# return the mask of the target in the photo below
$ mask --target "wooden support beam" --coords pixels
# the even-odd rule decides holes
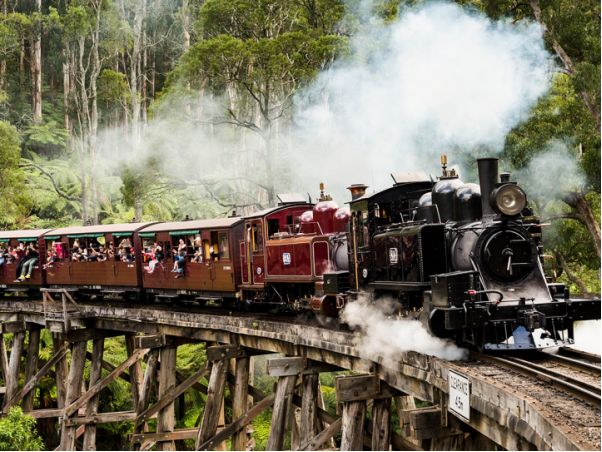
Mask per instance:
[[[139,418],[141,412],[145,411],[149,404],[153,385],[156,377],[156,372],[158,365],[158,361],[159,351],[156,349],[151,349],[148,358],[147,364],[144,375],[140,395],[136,409]]]
[[[11,321],[2,323],[1,330],[3,334],[12,334],[26,331],[26,326],[25,321],[21,320]]]
[[[65,408],[66,402],[65,404],[68,373],[68,366],[66,355],[56,362],[55,371],[55,376],[57,391],[57,403],[59,408]],[[62,348],[66,346],[62,333],[52,333],[54,355],[56,356]]]
[[[168,346],[160,349],[160,357],[158,396],[161,400],[172,391],[176,384],[176,358],[177,348],[174,346]],[[157,433],[173,432],[175,425],[175,411],[173,401],[158,412],[157,425]],[[157,445],[157,450],[176,450],[173,440],[167,440],[163,441],[159,441]]]
[[[221,360],[225,360],[245,356],[245,352],[240,346],[236,345],[221,345],[219,346],[211,346],[206,349],[207,359],[210,362]]]
[[[28,382],[33,377],[37,370],[39,355],[40,333],[40,328],[34,325],[29,331],[27,354],[25,368],[25,381]],[[35,391],[29,391],[24,395],[22,407],[24,411],[32,411],[33,406]]]
[[[356,376],[345,376],[336,378],[336,392],[338,402],[346,402],[367,400],[374,399],[376,395],[380,394],[380,381],[376,375],[358,375]]]
[[[55,408],[57,409],[51,408],[53,409],[41,409],[28,412],[24,413],[36,419],[58,418],[63,416],[63,408]]]
[[[84,368],[86,352],[86,342],[73,343],[72,350],[72,356],[67,383],[67,388],[65,402],[67,408],[78,399],[81,392],[84,372]],[[61,435],[60,450],[68,451],[75,450],[76,432],[76,427],[71,427],[63,423],[61,431]],[[68,417],[76,411],[75,409],[69,412],[65,408],[65,417]]]
[[[301,444],[310,443],[316,436],[318,432],[318,418],[317,414],[319,394],[318,395],[319,385],[319,374],[317,373],[303,375],[302,380],[303,391],[302,395],[301,416],[302,421],[300,427],[300,436]]]
[[[69,426],[81,425],[85,425],[86,428],[100,424],[129,421],[135,420],[137,414],[133,411],[121,411],[123,412],[102,413],[98,413],[81,417],[66,418],[64,422]],[[85,446],[83,450],[89,450]]]
[[[267,361],[267,372],[269,376],[276,377],[299,375],[307,366],[307,360],[302,357],[287,357],[283,358],[275,358]]]
[[[10,407],[10,403],[15,397],[18,391],[19,373],[19,367],[24,345],[25,331],[20,331],[13,334],[13,342],[9,360],[8,370],[6,376],[6,395],[2,412],[7,413]]]
[[[274,451],[282,450],[284,443],[284,439],[287,429],[286,421],[288,413],[291,411],[292,405],[293,394],[297,377],[296,373],[295,375],[288,375],[279,377],[277,385],[271,423],[270,433],[267,444],[266,449]]]
[[[93,345],[92,358],[90,368],[89,388],[93,387],[101,378],[102,374],[102,365],[104,350],[104,336],[93,339]],[[86,425],[84,434],[83,447],[84,450],[96,450],[96,422],[90,425]],[[86,407],[86,417],[92,417],[96,416],[98,412],[99,394],[95,394],[89,401]]]
[[[237,432],[244,432],[244,428],[250,423],[263,411],[271,406],[274,402],[275,398],[275,394],[268,396],[260,401],[244,414],[212,437],[199,446],[198,450],[213,450],[218,445]],[[234,443],[231,450],[246,450],[246,443],[242,449],[234,447]]]
[[[167,339],[165,335],[161,334],[157,335],[153,335],[135,336],[133,340],[134,340],[133,344],[135,348],[159,348],[164,347],[167,343]]]
[[[51,359],[47,361],[37,373],[27,381],[25,385],[19,393],[8,403],[12,406],[16,404],[36,386],[39,382],[50,370],[54,365],[65,357],[68,351],[68,345],[62,345],[64,346],[55,353]],[[31,411],[33,407],[29,407],[26,411]]]
[[[365,401],[354,401],[350,402],[343,402],[342,417],[342,433],[340,450],[351,451],[363,450],[363,433],[366,410],[366,405]]]
[[[143,377],[141,364],[140,360],[136,360],[130,367],[129,370],[131,390],[132,394],[133,406],[136,407],[138,403],[138,399],[140,394],[140,388],[142,384],[142,379]],[[136,335],[126,334],[125,337],[126,351],[127,349],[128,356],[132,356],[136,349],[135,345],[135,341]],[[145,348],[137,348],[140,349],[147,349]]]
[[[8,356],[6,348],[6,344],[4,340],[4,335],[0,334],[0,362],[3,378],[6,385],[6,381],[8,372],[9,365]]]
[[[231,357],[226,353],[227,358],[221,359],[222,353],[217,354],[212,354],[212,357],[218,357],[218,359],[212,362],[211,372],[205,406],[195,446],[195,450],[199,450],[200,446],[216,434],[221,406],[223,402],[224,389],[226,380],[227,360]],[[216,348],[217,347],[209,347],[208,350]]]
[[[234,419],[239,419],[247,412],[248,404],[249,371],[250,367],[250,357],[243,357],[236,359],[235,377],[236,381],[234,385],[232,408],[232,415]],[[247,436],[245,431],[242,429],[234,433],[232,440],[232,450],[245,450],[247,445]]]
[[[118,331],[98,329],[94,328],[83,328],[79,329],[71,330],[65,333],[64,337],[67,342],[76,342],[93,340],[122,335],[123,333]]]
[[[98,394],[101,390],[114,380],[127,368],[144,357],[149,351],[149,349],[138,349],[124,362],[120,365],[112,372],[94,385],[87,391],[71,403],[65,408],[65,412],[66,416],[70,416],[74,413],[93,397]]]
[[[195,439],[198,434],[198,428],[189,428],[187,429],[177,429],[171,432],[159,433],[145,433],[133,434],[131,440],[132,443],[153,443],[163,441],[174,441],[191,439]]]
[[[322,449],[323,444],[330,440],[335,435],[341,430],[342,423],[342,419],[339,418],[332,423],[324,430],[306,442],[302,442],[299,451],[314,451]]]
[[[164,395],[161,396],[160,400],[151,407],[143,411],[137,416],[136,423],[137,426],[147,421],[155,414],[166,407],[170,404],[173,404],[174,400],[190,388],[201,378],[209,373],[209,368],[206,367],[196,372],[176,387],[173,387],[167,390]]]
[[[371,449],[374,451],[383,450],[389,450],[391,439],[391,398],[375,399],[374,401],[372,411],[372,445]]]

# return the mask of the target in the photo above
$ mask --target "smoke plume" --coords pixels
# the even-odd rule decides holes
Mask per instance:
[[[375,359],[382,357],[384,363],[392,364],[398,362],[400,353],[410,351],[426,354],[449,360],[458,360],[467,358],[467,351],[448,341],[430,335],[419,321],[406,319],[399,319],[391,315],[394,310],[394,303],[385,299],[379,299],[377,304],[372,304],[364,299],[347,304],[341,315],[342,320],[352,327],[360,330],[362,334],[356,345],[363,356]]]
[[[569,144],[559,141],[554,141],[549,143],[543,151],[532,159],[528,165],[515,173],[515,178],[520,185],[524,187],[529,197],[543,205],[552,200],[561,199],[569,193],[582,191],[586,184],[586,177],[573,154]]]
[[[394,23],[377,25],[374,19],[368,20],[369,26],[352,38],[352,53],[350,57],[325,73],[296,99],[297,140],[301,148],[299,164],[313,184],[321,178],[335,182],[338,190],[344,184],[363,182],[382,188],[391,182],[388,176],[391,172],[436,168],[439,153],[468,154],[484,149],[490,154],[500,151],[508,131],[527,118],[536,101],[550,88],[551,60],[545,49],[540,26],[528,22],[492,21],[481,13],[449,3],[430,3],[404,11]],[[314,166],[315,161],[319,161],[321,170]]]

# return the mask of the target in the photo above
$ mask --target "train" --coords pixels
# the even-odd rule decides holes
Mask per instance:
[[[278,195],[278,205],[246,216],[169,222],[139,222],[0,232],[0,296],[13,292],[35,295],[43,288],[64,289],[81,301],[92,298],[101,303],[107,296],[117,296],[134,303],[191,300],[204,305],[209,302],[247,310],[312,311],[321,316],[336,318],[346,305],[361,299],[375,305],[393,302],[398,315],[422,322],[432,335],[454,341],[460,345],[488,352],[540,349],[574,344],[574,321],[600,319],[600,299],[572,298],[567,287],[546,277],[543,267],[542,225],[528,205],[526,192],[506,173],[500,174],[498,158],[477,158],[479,183],[464,183],[454,169],[448,169],[446,156],[441,157],[442,174],[436,179],[421,172],[392,174],[393,186],[370,194],[364,184],[349,185],[351,199],[347,206],[339,207],[322,187],[316,203],[297,195]]]

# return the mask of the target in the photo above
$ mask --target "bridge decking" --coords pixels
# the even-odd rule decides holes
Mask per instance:
[[[62,305],[47,299],[45,303],[30,301],[0,301],[0,318],[4,332],[21,332],[27,329],[48,328],[68,343],[72,350],[72,360],[87,359],[76,346],[92,339],[99,348],[98,341],[110,336],[125,334],[131,339],[131,360],[122,365],[136,381],[134,395],[136,410],[131,412],[97,414],[87,401],[97,401],[93,380],[84,394],[67,392],[61,408],[47,413],[33,412],[35,417],[64,415],[62,444],[66,449],[75,447],[75,439],[96,423],[120,420],[135,420],[140,426],[148,417],[148,406],[138,399],[146,397],[139,354],[149,355],[147,369],[157,361],[174,363],[173,370],[162,364],[159,374],[159,393],[167,402],[163,408],[153,410],[151,416],[158,416],[158,433],[145,433],[137,427],[133,440],[144,447],[159,440],[159,450],[184,438],[196,438],[198,447],[213,447],[225,438],[216,431],[218,411],[209,410],[200,428],[174,432],[173,395],[174,388],[182,393],[200,380],[183,382],[176,380],[175,355],[178,343],[195,341],[234,346],[237,350],[231,357],[240,361],[259,351],[278,353],[303,360],[291,361],[291,367],[300,366],[293,372],[271,371],[279,380],[275,401],[267,401],[251,387],[246,388],[256,405],[264,400],[262,407],[249,409],[238,402],[236,415],[242,417],[274,403],[273,431],[272,447],[279,448],[288,420],[285,407],[279,412],[279,401],[295,398],[295,385],[298,375],[307,375],[335,369],[344,369],[368,374],[368,380],[347,382],[361,393],[356,399],[345,399],[344,384],[336,390],[344,410],[342,419],[332,419],[318,409],[317,419],[324,421],[325,430],[314,426],[297,441],[296,447],[312,449],[311,438],[323,445],[339,428],[343,428],[343,444],[350,448],[366,442],[367,431],[359,439],[345,436],[352,431],[349,423],[356,410],[366,410],[366,401],[374,399],[373,417],[391,410],[386,401],[406,395],[433,403],[433,408],[399,410],[406,422],[402,436],[383,432],[385,440],[393,442],[393,448],[416,449],[423,447],[464,448],[467,443],[457,443],[458,438],[472,429],[505,449],[571,450],[600,448],[600,406],[589,406],[577,400],[556,404],[552,398],[547,404],[532,396],[533,389],[516,383],[518,379],[506,378],[490,363],[478,361],[452,362],[412,352],[400,353],[397,362],[385,362],[378,356],[364,357],[354,345],[357,333],[347,332],[271,319],[266,316],[213,314],[210,309],[166,308],[101,304],[74,304],[64,299]],[[471,386],[469,423],[448,412],[448,374],[450,370],[469,377]],[[218,368],[228,360],[218,356],[206,371],[210,375],[208,392],[222,395],[227,369]],[[232,434],[240,447],[243,443],[240,434],[242,422],[235,426],[227,426],[225,431]],[[368,442],[373,448],[384,446],[376,431]],[[575,412],[589,413],[590,419],[575,420]],[[6,401],[17,390],[7,384]],[[221,405],[208,397],[207,407]],[[88,410],[84,415],[76,413],[80,408]],[[307,384],[306,390],[309,394],[314,384]],[[307,407],[297,400],[304,414]],[[10,364],[7,359],[5,369],[10,373]],[[96,384],[102,383],[97,371]],[[377,390],[369,387],[376,380]],[[97,350],[94,360],[103,355]],[[31,368],[29,378],[36,373]],[[233,397],[245,398],[244,394]]]

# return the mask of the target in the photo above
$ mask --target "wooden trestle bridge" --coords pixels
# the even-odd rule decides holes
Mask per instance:
[[[477,366],[459,362],[450,362],[411,352],[401,354],[396,364],[387,364],[377,357],[362,357],[353,345],[354,334],[257,316],[220,315],[186,309],[114,305],[97,303],[75,304],[67,292],[57,293],[47,290],[43,302],[9,300],[0,301],[1,332],[12,336],[9,354],[3,337],[0,341],[0,361],[5,383],[3,413],[16,404],[37,419],[56,418],[60,421],[60,450],[96,450],[96,425],[130,420],[135,428],[129,439],[132,450],[175,450],[179,440],[195,439],[196,450],[222,449],[229,438],[232,450],[245,450],[248,445],[247,426],[260,412],[272,407],[272,419],[267,450],[282,450],[289,431],[293,450],[333,449],[333,436],[341,434],[340,450],[479,450],[502,448],[514,450],[575,450],[596,447],[596,443],[548,413],[548,408]],[[206,403],[200,426],[190,429],[176,429],[176,400],[192,387],[206,394]],[[134,410],[99,414],[99,392],[118,377],[130,381]],[[207,367],[191,375],[181,375],[175,364],[179,344],[207,342]],[[267,360],[267,374],[278,378],[274,394],[264,394],[249,383],[249,369],[252,356],[275,352],[285,356]],[[453,372],[469,379],[469,418],[450,413],[448,375]],[[320,404],[319,373],[343,370],[356,371],[335,380],[339,415],[327,413]],[[34,409],[34,389],[43,377],[55,373],[57,392],[56,408]],[[103,360],[104,338],[124,335],[129,357],[116,367]],[[40,333],[44,327],[52,332],[55,353],[43,366],[38,366]],[[395,433],[390,422],[393,408],[399,414],[401,433]],[[415,408],[415,398],[431,403],[425,408]],[[224,404],[232,407],[228,422],[224,422]],[[90,360],[89,380],[84,382],[84,365]],[[156,418],[156,432],[149,431],[149,420]],[[598,404],[597,409],[597,449],[600,437]],[[230,386],[230,396],[224,397],[226,384]],[[87,351],[88,341],[92,341],[92,353]],[[208,376],[208,386],[199,381]]]

